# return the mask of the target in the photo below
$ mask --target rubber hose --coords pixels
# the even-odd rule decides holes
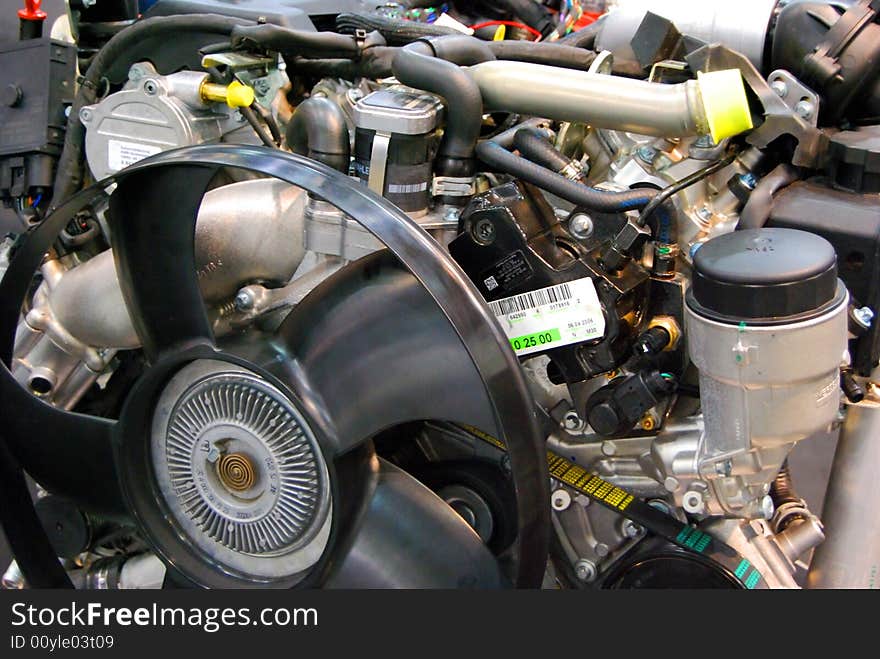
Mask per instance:
[[[86,72],[70,110],[62,152],[60,156],[53,186],[52,209],[78,191],[82,184],[83,174],[85,128],[79,118],[80,109],[97,102],[102,79],[110,66],[126,59],[128,50],[145,39],[158,35],[173,38],[174,34],[194,32],[230,35],[235,27],[250,22],[245,20],[209,14],[191,14],[189,15],[152,17],[137,22],[118,33],[105,44],[93,58]]]
[[[545,36],[551,33],[555,27],[551,18],[546,8],[532,0],[497,0],[496,4],[505,9],[517,17],[520,21],[536,30]]]
[[[593,50],[598,36],[601,31],[604,24],[604,15],[591,24],[577,31],[571,33],[559,39],[556,43],[568,46],[584,49]]]
[[[336,29],[343,34],[354,34],[355,30],[377,31],[383,36],[389,46],[403,46],[423,38],[438,36],[461,34],[452,28],[442,26],[385,17],[373,14],[369,15],[345,13],[338,15],[336,19]]]
[[[232,43],[236,49],[250,44],[289,55],[295,55],[319,58],[357,58],[360,53],[360,47],[354,36],[328,32],[310,32],[286,28],[271,24],[237,26],[232,32]]]
[[[762,228],[768,220],[773,204],[773,197],[778,191],[799,179],[798,171],[790,165],[780,164],[760,180],[750,195],[740,214],[740,218],[736,228],[737,230]]]
[[[288,146],[293,152],[323,163],[347,175],[350,162],[350,145],[349,134],[344,114],[339,105],[326,97],[314,96],[304,101],[298,105],[287,127],[286,136]]]
[[[502,60],[527,62],[587,71],[597,56],[594,52],[560,43],[536,43],[527,41],[511,40],[487,42],[487,46],[497,59]]]
[[[594,211],[611,213],[644,208],[657,193],[655,189],[637,189],[620,192],[604,191],[589,187],[566,178],[510,152],[490,140],[479,143],[476,149],[477,157],[487,165],[498,171],[509,174],[532,184],[574,204]]]
[[[555,172],[560,173],[571,165],[572,160],[564,155],[547,142],[546,134],[535,128],[524,127],[515,132],[514,143],[515,148],[526,158],[531,161]]]
[[[514,142],[517,132],[523,129],[535,129],[541,134],[545,134],[548,140],[550,137],[550,132],[548,128],[551,123],[550,120],[542,118],[529,118],[507,129],[491,138],[492,141],[509,150],[514,148]]]
[[[482,120],[482,97],[478,86],[468,73],[454,64],[434,57],[432,46],[421,40],[405,47],[393,58],[392,71],[396,78],[403,84],[434,93],[447,100],[447,117],[444,135],[438,149],[438,157],[435,162],[435,171],[442,176],[467,177],[473,175],[475,169],[474,150],[480,133]]]

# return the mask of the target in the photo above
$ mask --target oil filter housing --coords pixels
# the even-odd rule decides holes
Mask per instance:
[[[705,427],[695,460],[701,480],[709,485],[724,512],[744,516],[773,514],[768,494],[770,484],[795,442],[826,432],[837,416],[840,402],[840,367],[847,359],[847,290],[837,277],[836,253],[830,243],[818,235],[791,229],[768,228],[733,232],[708,241],[695,253],[693,283],[687,295],[686,319],[689,353],[700,374],[700,391]]]
[[[354,109],[354,119],[356,126],[355,149],[355,172],[370,188],[410,214],[421,214],[428,210],[431,195],[433,138],[442,115],[442,104],[436,96],[403,88],[389,88],[373,92],[358,101]]]

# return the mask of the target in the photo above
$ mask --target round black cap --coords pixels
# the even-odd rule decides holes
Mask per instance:
[[[845,291],[838,291],[836,252],[829,242],[816,234],[786,228],[764,228],[731,232],[708,241],[695,253],[693,280],[687,302],[695,312],[721,321],[759,323],[790,322],[799,318],[817,315],[832,306]]]

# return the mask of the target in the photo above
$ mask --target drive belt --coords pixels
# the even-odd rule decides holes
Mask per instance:
[[[623,489],[586,470],[582,467],[553,452],[548,450],[547,457],[550,476],[601,505],[645,528],[648,532],[663,538],[688,551],[701,556],[721,566],[732,575],[747,589],[765,589],[769,587],[759,571],[733,548],[708,534],[675,518]],[[460,426],[469,433],[505,452],[506,448],[502,441],[476,428],[469,426]]]

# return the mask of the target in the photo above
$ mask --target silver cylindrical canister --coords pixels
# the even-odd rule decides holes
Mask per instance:
[[[707,242],[695,255],[693,284],[688,294],[686,321],[689,355],[700,373],[700,391],[705,429],[698,456],[699,471],[711,485],[722,510],[746,517],[768,515],[766,492],[792,446],[798,441],[826,432],[837,417],[840,403],[840,367],[846,358],[848,293],[837,277],[836,256],[831,244],[815,234],[785,229],[761,229],[734,232]]]

